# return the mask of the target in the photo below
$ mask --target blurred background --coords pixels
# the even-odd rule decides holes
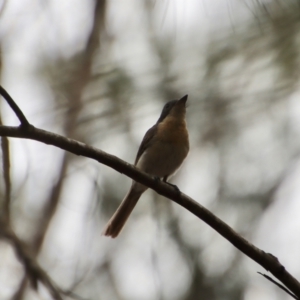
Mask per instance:
[[[178,0],[174,1],[134,0],[99,0],[95,1],[65,0],[9,0],[0,2],[0,41],[1,83],[18,104],[33,125],[84,142],[133,163],[139,145],[146,130],[155,123],[165,102],[189,94],[187,120],[190,133],[191,151],[181,170],[172,180],[184,192],[209,209],[257,247],[278,257],[280,261],[296,278],[300,279],[300,184],[300,88],[299,83],[300,45],[300,0]],[[2,171],[0,189],[2,213],[20,239],[27,243],[32,254],[60,288],[74,292],[78,299],[171,300],[255,299],[278,300],[291,298],[257,273],[266,271],[235,249],[231,244],[204,223],[177,205],[149,190],[144,194],[120,236],[115,240],[101,236],[102,230],[131,185],[129,178],[91,160],[69,154],[57,148],[33,141],[10,138],[1,151]],[[52,299],[48,291],[41,283],[36,291],[32,288],[23,267],[9,242],[0,239],[0,299]],[[1,122],[6,125],[19,125],[18,121],[5,101],[1,99]],[[10,163],[11,167],[9,177],[5,171]]]

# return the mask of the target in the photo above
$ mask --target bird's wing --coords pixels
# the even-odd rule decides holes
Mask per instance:
[[[141,156],[144,152],[151,144],[153,142],[153,138],[155,135],[157,131],[157,124],[156,124],[150,128],[146,133],[142,141],[138,150],[137,155],[135,161],[135,165],[136,165]]]

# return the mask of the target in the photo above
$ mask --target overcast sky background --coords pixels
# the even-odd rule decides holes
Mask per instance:
[[[83,48],[92,25],[93,1],[65,0],[40,1],[36,0],[10,0],[5,3],[5,8],[0,16],[0,33],[3,64],[1,83],[15,100],[33,125],[57,133],[63,133],[60,123],[56,121],[57,115],[52,113],[55,107],[55,98],[46,78],[40,75],[40,62],[70,57]],[[65,267],[64,273],[56,266],[48,266],[52,275],[61,280],[67,278],[69,259],[76,251],[89,252],[91,260],[95,259],[92,254],[111,250],[118,254],[114,262],[117,281],[126,299],[157,299],[157,280],[151,271],[151,251],[147,252],[140,244],[155,244],[157,232],[142,235],[138,243],[134,237],[154,221],[153,211],[149,217],[137,221],[134,235],[129,237],[123,248],[115,248],[116,241],[99,236],[99,240],[92,239],[83,245],[76,236],[98,236],[93,225],[82,228],[87,221],[84,214],[92,208],[86,199],[92,197],[93,177],[102,176],[94,165],[86,160],[80,164],[74,164],[74,174],[68,179],[64,189],[61,207],[53,223],[53,234],[49,233],[49,239],[54,247],[47,247],[47,241],[39,258],[42,262],[44,256],[59,261],[64,261]],[[239,31],[241,25],[255,17],[253,11],[255,1],[221,0],[178,0],[153,2],[156,21],[153,32],[160,32],[162,39],[167,33],[171,36],[178,55],[178,68],[186,68],[181,71],[185,76],[182,82],[183,93],[190,93],[190,111],[197,100],[197,94],[190,90],[196,80],[192,73],[193,63],[192,56],[199,56],[199,48],[204,50],[212,39],[221,40],[225,33]],[[133,114],[136,118],[133,136],[140,141],[144,133],[157,119],[162,106],[154,103],[150,91],[158,79],[150,73],[159,64],[145,44],[143,5],[140,0],[109,0],[107,10],[107,21],[104,39],[115,41],[106,47],[107,65],[103,64],[103,70],[112,63],[118,62],[137,78],[136,83],[137,90],[132,97],[137,103],[142,95],[148,101],[146,105],[137,106]],[[278,257],[280,261],[295,278],[300,278],[299,240],[300,222],[299,180],[300,176],[299,162],[295,158],[295,164],[290,166],[288,173],[275,194],[275,200],[247,237],[258,247]],[[47,195],[49,180],[55,182],[57,172],[54,162],[62,159],[62,151],[33,141],[11,139],[12,175],[16,189],[21,188],[30,168],[30,177],[25,189],[23,202],[25,208],[35,206],[38,213],[40,207],[36,200]],[[200,154],[193,149],[195,132],[191,137],[191,153],[177,178],[183,191],[209,208],[214,206],[214,192],[209,188],[212,184],[206,174],[210,167],[205,150]],[[216,234],[213,238],[207,233],[212,231],[205,224],[201,224],[199,234],[204,231],[199,243],[218,238],[219,248],[210,247],[200,255],[206,258],[206,273],[213,275],[222,272],[230,258],[232,246]],[[289,298],[277,293],[277,289],[255,273],[263,269],[245,257],[241,269],[248,272],[248,288],[244,300],[257,299],[272,300]],[[176,268],[167,259],[159,258],[157,263],[162,275],[164,271],[179,273],[166,293],[172,300],[183,293],[189,272],[180,261],[180,255],[174,250],[173,254],[168,253],[177,263]],[[19,281],[11,270],[12,263],[20,273],[20,265],[11,262],[12,256],[6,246],[2,245],[7,257],[0,264],[0,298],[8,297]],[[116,130],[114,137],[105,137],[94,145],[125,160],[133,162],[134,154],[128,154],[127,141],[120,130]],[[291,126],[298,132],[300,111],[299,91],[290,96],[288,113]],[[0,107],[4,125],[18,125],[18,120],[3,100]],[[269,86],[272,75],[267,71],[262,76],[258,74],[248,92]],[[171,241],[162,233],[153,250],[159,252]],[[233,211],[222,212],[223,220],[234,227],[236,218]],[[29,229],[17,220],[16,225],[18,234],[25,237]],[[136,263],[136,257],[148,256],[148,264]],[[255,138],[264,140],[268,134],[255,130]],[[112,180],[122,176],[109,169],[104,176],[112,176]],[[127,253],[126,245],[133,245],[137,249],[134,255]],[[192,224],[188,214],[183,214],[187,224]],[[186,238],[189,243],[197,243],[187,234]],[[203,190],[203,202],[199,198],[199,188]],[[77,168],[84,168],[85,173],[76,173]],[[28,299],[41,299],[31,293]],[[130,181],[124,176],[120,179],[126,181],[128,186]],[[128,263],[120,268],[119,261]],[[99,229],[107,220],[101,220]],[[187,174],[195,180],[186,179]],[[125,194],[125,188],[119,195]],[[232,64],[228,70],[234,69]],[[192,168],[197,165],[202,168]]]

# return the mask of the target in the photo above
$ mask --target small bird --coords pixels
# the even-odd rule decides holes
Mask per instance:
[[[182,99],[170,101],[166,103],[156,124],[147,131],[138,150],[134,165],[139,169],[157,178],[161,179],[167,183],[167,179],[176,172],[186,157],[189,151],[189,137],[185,119],[186,109],[186,105],[188,94],[181,98]],[[114,238],[118,236],[140,197],[147,189],[147,187],[137,182],[133,181],[130,189],[118,208],[107,224],[103,232],[104,236],[110,236]]]

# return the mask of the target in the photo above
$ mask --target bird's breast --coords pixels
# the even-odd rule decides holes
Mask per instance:
[[[173,174],[180,166],[187,155],[189,150],[189,144],[188,133],[186,127],[185,120],[180,122],[167,117],[165,120],[158,125],[157,131],[150,146],[143,154],[139,160],[137,166],[144,171],[155,176],[162,177]]]
[[[157,136],[157,140],[158,139],[164,142],[167,142],[175,144],[181,144],[183,147],[189,144],[188,131],[187,132],[186,122],[183,118],[183,120],[178,120],[177,118],[171,117],[166,117],[164,121],[158,124]]]

